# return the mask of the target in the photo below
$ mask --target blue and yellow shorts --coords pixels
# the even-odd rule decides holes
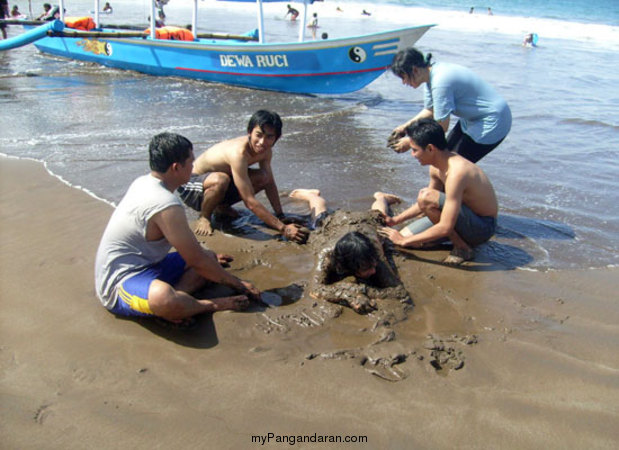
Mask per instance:
[[[139,273],[125,280],[116,287],[117,298],[115,306],[110,311],[116,315],[125,316],[152,316],[153,314],[148,303],[148,294],[151,283],[156,279],[167,283],[173,286],[180,280],[186,268],[186,263],[177,251],[168,254],[162,261]]]

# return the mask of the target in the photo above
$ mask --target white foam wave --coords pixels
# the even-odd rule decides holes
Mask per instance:
[[[88,189],[78,185],[74,185],[65,179],[61,176],[51,171],[48,166],[47,162],[39,159],[28,157],[19,157],[2,153],[0,153],[0,157],[9,159],[22,160],[33,161],[42,164],[45,169],[48,173],[50,175],[57,179],[67,186],[81,191],[85,193],[95,199],[102,202],[107,204],[115,208],[117,206],[115,203],[98,196],[93,192]]]
[[[337,11],[337,3],[329,2],[311,4],[310,11],[318,13],[319,18],[325,22],[337,19],[350,21],[354,28],[360,29],[369,28],[385,29],[415,25],[436,24],[438,29],[475,33],[496,33],[522,37],[528,33],[537,33],[540,38],[540,46],[544,45],[544,39],[561,39],[581,41],[592,45],[619,49],[619,27],[608,25],[546,18],[503,15],[495,11],[494,15],[469,14],[466,8],[462,10],[445,10],[381,3],[379,9],[373,2],[362,2],[346,3],[344,12]],[[207,0],[200,2],[201,13],[208,14],[208,10],[232,11],[236,14],[254,14],[255,10],[244,3],[218,2],[214,0]],[[263,3],[264,16],[269,18],[282,16],[282,3]],[[363,10],[373,11],[371,16],[364,16],[359,13]],[[179,0],[183,4],[190,5],[192,0]]]

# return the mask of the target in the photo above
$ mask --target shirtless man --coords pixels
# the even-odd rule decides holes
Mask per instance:
[[[389,227],[380,228],[379,232],[399,246],[419,248],[425,244],[448,238],[453,244],[453,250],[444,263],[456,265],[473,258],[473,247],[483,243],[490,239],[495,233],[498,205],[495,192],[489,179],[479,167],[456,153],[448,151],[444,131],[440,124],[432,119],[422,119],[405,128],[412,150],[412,155],[423,165],[430,165],[430,181],[428,187],[420,190],[415,204],[398,215],[391,217],[387,214],[389,203],[389,194],[377,193],[374,208],[379,209],[385,216],[385,222]],[[400,232],[390,227],[414,218],[419,218]]]
[[[280,220],[284,218],[278,190],[271,168],[272,148],[281,135],[283,122],[277,113],[259,109],[249,120],[246,136],[242,136],[216,144],[208,149],[195,161],[191,180],[177,190],[186,205],[200,212],[195,232],[200,235],[209,235],[213,233],[210,217],[217,207],[228,207],[242,200],[247,208],[269,227],[278,231],[285,237],[298,243],[304,243],[308,236],[307,230],[296,224],[286,224]],[[264,190],[275,214],[270,213],[256,198],[255,194]],[[250,168],[254,163],[259,163],[259,168]]]

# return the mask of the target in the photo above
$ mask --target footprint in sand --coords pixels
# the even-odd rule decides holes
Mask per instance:
[[[52,412],[50,408],[51,404],[44,404],[38,408],[33,418],[35,422],[41,425],[43,424]]]

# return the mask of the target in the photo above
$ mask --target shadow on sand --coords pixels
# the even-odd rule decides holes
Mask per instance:
[[[547,252],[543,244],[543,240],[564,241],[570,241],[576,238],[575,232],[566,224],[539,219],[534,219],[506,214],[501,214],[498,219],[497,233],[491,241],[476,247],[474,259],[459,266],[452,266],[461,270],[472,271],[499,271],[512,270],[525,267],[537,262],[542,258],[547,257]],[[412,258],[426,263],[443,265],[444,256],[441,254],[439,259],[430,256],[434,251],[448,252],[453,247],[448,243],[439,245],[423,250],[413,250],[397,248],[399,252],[408,258]],[[517,246],[506,242],[516,240],[527,242]],[[538,254],[537,258],[534,254]]]

